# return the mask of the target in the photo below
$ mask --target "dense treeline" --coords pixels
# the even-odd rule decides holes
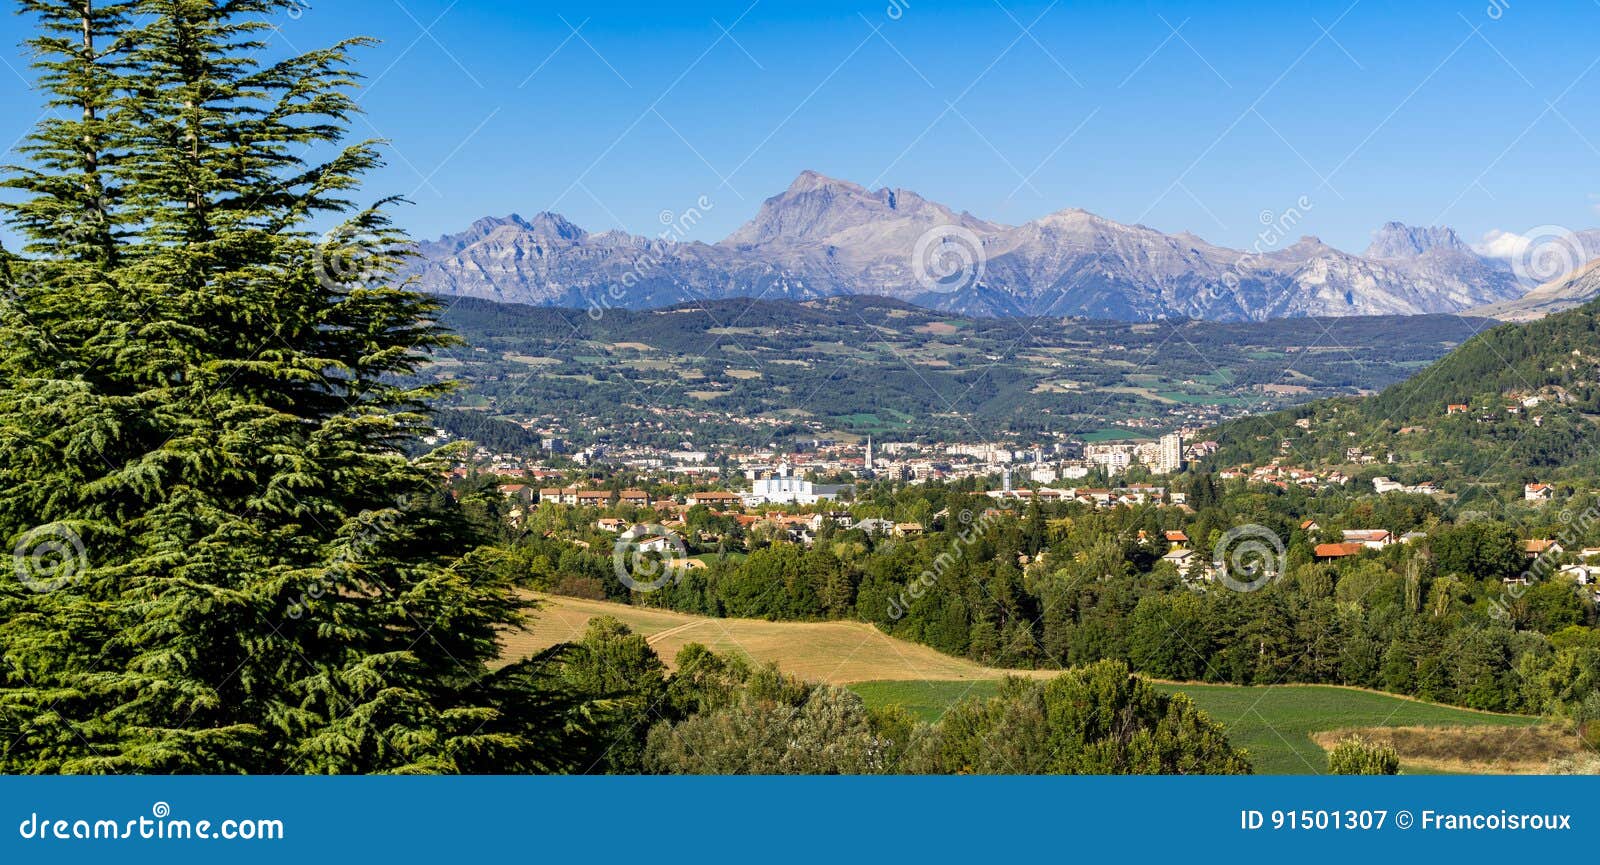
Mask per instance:
[[[1121,508],[1096,512],[1079,505],[1035,506],[987,517],[988,499],[931,486],[888,492],[881,489],[861,506],[902,519],[924,519],[933,530],[924,538],[877,537],[825,526],[809,549],[752,526],[745,540],[753,547],[746,558],[692,545],[702,532],[719,537],[726,553],[732,527],[705,511],[691,512],[685,531],[693,552],[703,552],[708,567],[687,569],[678,580],[652,593],[630,592],[618,579],[603,533],[590,551],[562,539],[584,531],[591,516],[547,504],[532,516],[527,536],[511,542],[519,577],[536,587],[714,616],[790,619],[859,618],[887,632],[990,665],[1050,669],[1121,660],[1142,673],[1169,679],[1270,685],[1285,682],[1348,684],[1494,711],[1600,713],[1600,635],[1593,598],[1557,574],[1554,560],[1526,587],[1514,581],[1531,565],[1523,551],[1523,537],[1557,537],[1572,549],[1597,542],[1600,521],[1581,530],[1531,510],[1520,528],[1507,521],[1450,523],[1431,497],[1311,495],[1298,491],[1219,484],[1202,475],[1191,487],[1192,516],[1174,508]],[[1257,592],[1232,592],[1216,582],[1195,587],[1163,560],[1166,530],[1184,530],[1204,559],[1232,526],[1262,524],[1284,539],[1287,566],[1282,576]],[[1419,531],[1428,537],[1336,563],[1315,562],[1315,544],[1337,538],[1342,529],[1383,528],[1398,534]]]

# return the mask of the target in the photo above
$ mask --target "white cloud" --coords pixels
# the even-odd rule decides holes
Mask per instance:
[[[1473,245],[1474,251],[1486,257],[1500,259],[1514,259],[1522,255],[1533,241],[1529,237],[1496,229],[1487,233],[1479,243]]]

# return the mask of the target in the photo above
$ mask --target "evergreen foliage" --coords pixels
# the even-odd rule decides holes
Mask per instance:
[[[521,611],[468,522],[438,492],[439,462],[406,457],[439,388],[404,385],[426,354],[450,341],[430,323],[433,301],[387,283],[403,249],[381,208],[357,208],[346,197],[381,157],[373,143],[342,144],[354,104],[353,41],[298,56],[272,57],[263,35],[285,0],[31,0],[40,83],[57,115],[40,123],[4,184],[22,197],[4,211],[27,245],[5,259],[0,358],[0,536],[18,544],[18,567],[37,578],[0,588],[0,715],[8,719],[0,772],[440,772],[558,765],[538,727],[559,705],[530,706],[517,671],[490,673],[498,629],[517,622]],[[311,227],[319,218],[339,225],[322,238]],[[525,714],[512,720],[501,710],[514,701]]]

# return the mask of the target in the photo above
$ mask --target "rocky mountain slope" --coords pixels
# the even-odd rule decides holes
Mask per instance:
[[[1142,225],[1123,225],[1081,210],[1065,210],[1020,226],[1001,225],[945,207],[904,189],[872,189],[807,171],[782,193],[767,200],[753,219],[719,243],[675,242],[673,226],[654,239],[613,231],[591,235],[556,214],[481,220],[460,234],[421,244],[412,273],[422,291],[547,306],[638,309],[731,297],[806,299],[845,294],[881,295],[947,311],[983,316],[1054,315],[1133,320],[1184,318],[1235,321],[1311,316],[1398,315],[1451,312],[1517,299],[1524,288],[1508,265],[1474,253],[1448,228],[1417,229],[1391,222],[1378,232],[1364,257],[1342,252],[1312,238],[1275,243],[1250,252],[1217,247],[1191,234],[1169,235]]]
[[[1600,297],[1600,257],[1575,271],[1560,278],[1537,287],[1520,298],[1479,308],[1473,314],[1509,321],[1521,322],[1534,320],[1580,306]]]

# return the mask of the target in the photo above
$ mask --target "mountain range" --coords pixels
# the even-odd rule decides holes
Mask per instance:
[[[1274,239],[1251,252],[1220,247],[1189,233],[1170,235],[1142,225],[1126,225],[1074,208],[1017,226],[991,222],[900,189],[873,190],[807,170],[783,193],[765,200],[755,217],[719,243],[676,241],[688,216],[663,220],[678,227],[651,238],[615,231],[589,233],[554,213],[481,219],[461,233],[418,244],[418,257],[408,271],[419,291],[544,306],[647,309],[682,303],[741,297],[800,300],[848,294],[885,296],[938,310],[974,316],[1071,316],[1130,321],[1178,318],[1247,322],[1292,317],[1449,313],[1517,301],[1528,288],[1506,261],[1478,254],[1449,228],[1419,228],[1391,222],[1377,231],[1364,255],[1346,253],[1309,236],[1290,241],[1294,219],[1280,218],[1261,237]]]

